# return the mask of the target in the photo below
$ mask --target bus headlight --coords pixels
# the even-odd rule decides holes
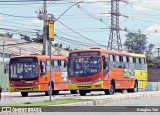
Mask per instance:
[[[70,85],[71,84],[73,84],[75,83],[71,80],[69,80]]]
[[[96,83],[102,81],[102,79],[100,78],[97,79],[93,82]]]

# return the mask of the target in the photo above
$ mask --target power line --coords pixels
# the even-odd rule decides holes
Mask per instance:
[[[2,13],[0,13],[2,15],[14,17],[23,18],[38,18],[36,17],[32,17],[20,16],[8,14]]]
[[[77,2],[77,7],[87,15],[92,18],[99,21],[108,26],[110,26],[108,24],[104,22],[102,18],[99,19],[97,18],[93,15],[91,14],[93,13],[90,13],[85,9],[78,4],[81,2]],[[71,4],[70,0],[69,1]],[[76,2],[76,1],[75,0],[75,2]]]
[[[101,44],[100,43],[96,42],[95,41],[84,36],[72,29],[61,22],[62,21],[57,20],[58,22],[64,26],[78,35],[88,40],[94,42],[92,43],[96,43],[100,45],[101,46],[105,46]]]
[[[43,0],[4,0],[6,1],[0,0],[0,2],[4,3],[3,2],[5,3],[6,2],[38,2],[45,1]],[[46,1],[63,1],[65,0],[44,0]]]
[[[154,10],[160,10],[160,9],[156,8],[148,7],[149,6],[138,5],[140,4],[131,3],[131,5],[133,5],[142,7]]]

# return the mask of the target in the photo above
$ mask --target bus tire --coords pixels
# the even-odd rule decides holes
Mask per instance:
[[[138,92],[138,84],[136,80],[134,83],[134,88],[130,91],[133,92]]]
[[[51,87],[51,92],[53,92],[53,83],[51,81],[51,86],[49,82],[48,87],[48,91],[45,91],[45,95],[48,96],[50,95],[50,89]]]
[[[70,93],[73,94],[78,94],[77,90],[70,90]]]
[[[108,95],[113,95],[115,92],[115,83],[113,82],[111,82],[110,87],[110,89],[108,89],[104,90],[105,94]]]
[[[22,97],[27,97],[28,96],[28,92],[21,92]]]
[[[79,92],[81,96],[85,96],[87,92],[84,90],[79,90]]]
[[[58,95],[59,94],[59,90],[53,90],[52,93],[52,95]]]

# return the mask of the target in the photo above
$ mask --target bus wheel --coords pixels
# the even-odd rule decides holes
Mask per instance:
[[[138,92],[138,85],[137,81],[135,81],[134,85],[134,89],[133,87],[132,92]]]
[[[48,91],[45,91],[45,95],[48,96],[51,94],[49,93],[53,94],[50,92],[53,92],[53,84],[50,85],[50,82],[48,85]]]
[[[45,95],[48,96],[49,96],[49,95],[48,91],[45,91]]]
[[[87,92],[84,90],[79,90],[79,92],[81,96],[85,96]]]
[[[70,90],[70,93],[73,94],[78,94],[77,90]]]
[[[58,95],[59,94],[59,90],[53,90],[52,93],[52,95]]]
[[[110,89],[107,89],[104,91],[106,95],[113,95],[115,91],[115,87],[114,82],[111,82],[110,87]]]
[[[28,96],[28,92],[21,92],[22,97],[27,97]]]

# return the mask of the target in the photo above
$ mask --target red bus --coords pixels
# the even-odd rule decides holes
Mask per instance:
[[[19,56],[13,57],[10,59],[9,66],[9,76],[10,92],[21,92],[21,95],[24,97],[28,96],[28,93],[31,92],[45,92],[45,95],[49,95],[49,88],[52,88],[52,94],[55,95],[59,94],[59,91],[64,90],[68,90],[68,82],[67,69],[64,65],[66,58],[65,56],[52,56],[51,59],[52,76],[51,79],[51,87],[50,84],[50,58],[49,56],[41,55],[31,55],[27,56]],[[77,92],[72,90],[71,93],[73,94]]]
[[[68,68],[67,66],[68,71],[69,87],[70,90],[79,90],[79,92],[81,96],[85,96],[87,92],[94,91],[104,91],[106,95],[107,94],[114,94],[115,90],[123,91],[121,90],[126,89],[129,91],[133,92],[137,92],[139,88],[145,88],[147,85],[147,70],[146,59],[145,55],[141,54],[137,54],[120,51],[112,51],[100,49],[92,49],[71,51],[69,54],[68,63]]]

